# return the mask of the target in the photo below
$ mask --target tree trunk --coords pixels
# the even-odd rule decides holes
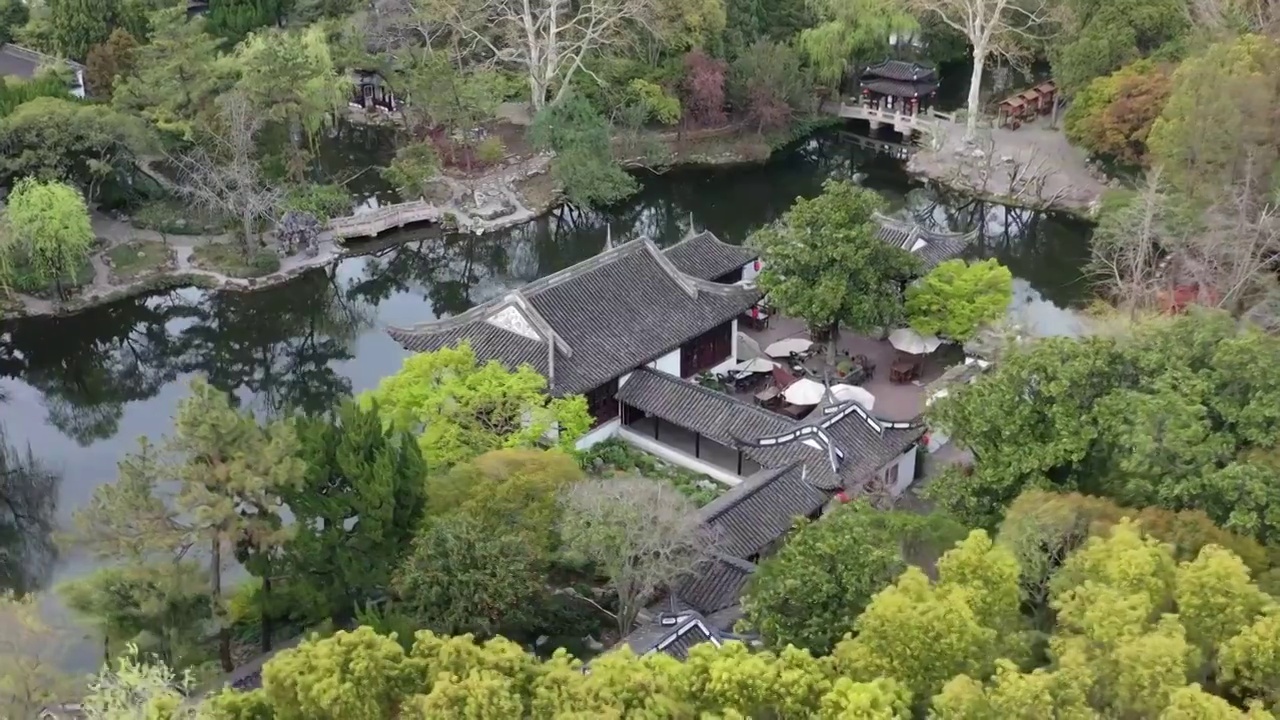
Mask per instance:
[[[973,52],[973,65],[967,101],[967,114],[964,138],[966,142],[973,140],[976,134],[977,124],[980,108],[981,84],[987,52],[986,47],[975,46]]]
[[[1060,94],[1055,94],[1051,113],[1050,128],[1056,130],[1058,125],[1059,112],[1064,102],[1062,99]]]
[[[216,532],[212,540],[211,577],[211,596],[213,604],[213,612],[218,631],[219,655],[221,665],[224,672],[231,672],[234,668],[231,653],[231,638],[230,629],[226,624],[221,595],[221,532]]]
[[[839,322],[833,322],[830,327],[828,335],[827,351],[828,365],[834,367],[837,361],[838,353],[839,327]]]
[[[254,235],[254,219],[252,213],[247,210],[242,212],[242,227],[243,237],[242,242],[246,252],[251,248],[251,242]]]
[[[271,585],[271,579],[268,571],[262,578],[260,631],[261,639],[261,652],[265,654],[272,651],[272,637],[273,627],[270,609]]]

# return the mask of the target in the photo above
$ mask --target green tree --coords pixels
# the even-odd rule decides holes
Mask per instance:
[[[407,357],[400,371],[383,379],[377,387],[365,395],[365,402],[375,402],[395,428],[421,434],[419,444],[430,469],[443,469],[495,449],[537,446],[554,427],[559,447],[570,450],[592,424],[583,397],[548,398],[545,379],[528,365],[511,372],[495,361],[479,364],[473,351],[466,344]]]
[[[855,636],[837,645],[832,656],[837,671],[856,680],[871,681],[885,676],[901,682],[916,699],[927,698],[940,691],[948,680],[959,674],[985,677],[1008,649],[1017,650],[1020,642],[1016,628],[1019,611],[1018,565],[1010,552],[993,545],[984,532],[976,531],[939,561],[939,581],[934,585],[919,568],[909,567],[895,583],[876,595],[855,623]]]
[[[208,30],[233,44],[238,43],[255,30],[275,24],[283,17],[284,5],[280,0],[210,0],[208,16]]]
[[[27,81],[17,78],[0,78],[0,118],[7,117],[17,108],[25,103],[38,97],[51,97],[70,100],[71,96],[66,81],[55,73],[46,73]]]
[[[488,452],[470,461],[456,465],[445,475],[436,479],[428,489],[432,515],[466,514],[505,534],[522,537],[525,543],[544,553],[549,553],[556,544],[555,530],[560,521],[561,507],[560,497],[565,489],[583,479],[583,474],[572,456],[559,450],[503,449]]]
[[[1273,605],[1267,614],[1261,616],[1222,646],[1220,662],[1223,680],[1231,686],[1250,694],[1262,697],[1272,706],[1280,700],[1280,614]]]
[[[1247,181],[1255,183],[1260,193],[1270,192],[1280,140],[1280,129],[1273,120],[1273,109],[1280,104],[1280,83],[1276,83],[1274,69],[1280,66],[1280,43],[1261,35],[1249,35],[1215,44],[1183,62],[1174,73],[1169,98],[1147,141],[1153,161],[1163,166],[1166,179],[1188,196],[1207,201],[1221,198],[1225,192]]]
[[[1267,571],[1271,565],[1270,552],[1255,540],[1219,529],[1202,511],[1171,511],[1160,508],[1133,509],[1121,506],[1109,499],[1072,493],[1056,493],[1031,488],[1018,496],[1009,507],[999,527],[998,542],[1014,553],[1022,570],[1023,586],[1028,602],[1037,613],[1039,625],[1047,632],[1052,618],[1048,606],[1049,582],[1064,560],[1094,535],[1105,535],[1124,518],[1135,518],[1145,533],[1158,539],[1168,547],[1177,561],[1193,560],[1209,547],[1218,546],[1228,549],[1256,575]]]
[[[684,52],[694,48],[705,48],[720,42],[726,23],[726,9],[724,0],[663,0],[655,3],[654,12],[655,38],[664,44],[666,51],[677,53]]]
[[[1272,372],[1272,361],[1280,363],[1280,342],[1252,328],[1241,328],[1224,312],[1195,312],[1179,318],[1150,320],[1135,326],[1131,337],[1051,338],[1006,352],[998,367],[973,384],[960,387],[933,406],[933,422],[974,453],[978,461],[971,475],[943,474],[927,492],[961,520],[977,525],[995,525],[1007,505],[1025,489],[1032,486],[1102,495],[1130,505],[1201,509],[1222,528],[1269,542],[1280,526],[1280,493],[1266,478],[1275,477],[1275,457],[1268,449],[1280,422],[1269,401],[1280,391],[1280,370]]]
[[[134,562],[121,566],[100,569],[88,576],[69,581],[57,589],[68,608],[100,629],[110,648],[135,647],[149,655],[153,655],[170,667],[186,668],[203,660],[208,620],[211,614],[208,572],[195,561],[171,561],[158,560],[151,562]]]
[[[95,238],[83,196],[74,188],[58,181],[43,182],[27,177],[16,184],[9,198],[5,216],[8,228],[13,235],[11,253],[26,266],[37,281],[46,286],[53,283],[61,296],[64,279],[75,277],[87,261]]]
[[[922,516],[912,513],[877,510],[864,503],[841,506],[818,521],[801,521],[778,553],[763,561],[744,589],[742,604],[744,625],[759,633],[768,647],[777,648],[793,645],[823,656],[849,631],[872,597],[894,581],[907,565],[934,548],[945,547],[964,537],[964,529],[940,516]]]
[[[610,204],[634,192],[637,187],[635,180],[617,165],[613,158],[608,121],[580,94],[570,94],[562,100],[541,110],[535,118],[529,133],[530,140],[537,149],[554,151],[556,156],[552,163],[552,175],[568,199],[576,205],[590,207]]]
[[[58,53],[64,56],[79,60],[84,59],[92,47],[107,40],[117,19],[120,10],[118,0],[50,0],[47,4],[52,32],[52,41]]]
[[[7,43],[13,41],[15,32],[27,24],[30,12],[26,3],[22,0],[0,0],[0,43]]]
[[[116,76],[123,74],[127,75],[132,71],[137,42],[129,32],[121,28],[115,28],[106,42],[95,46],[89,51],[86,63],[85,80],[88,94],[96,98],[108,101],[112,98]]]
[[[132,71],[117,78],[111,101],[116,108],[140,115],[153,123],[161,130],[177,134],[188,140],[193,136],[192,125],[199,118],[207,119],[216,113],[215,98],[234,83],[234,66],[220,60],[219,40],[205,32],[205,20],[199,16],[188,19],[184,7],[171,7],[151,15],[152,31],[149,42],[136,48]]]
[[[101,200],[108,190],[116,192],[126,185],[133,172],[135,159],[153,147],[148,129],[140,120],[102,105],[84,103],[58,97],[38,97],[18,107],[0,123],[0,146],[7,150],[0,159],[0,183],[11,186],[24,177],[58,178],[77,186],[90,202]]]
[[[68,639],[64,631],[50,627],[41,615],[36,595],[17,596],[10,592],[0,593],[0,715],[7,718],[35,718],[43,707],[54,702],[64,700],[63,694],[75,691],[74,684],[58,667],[60,660],[59,653],[65,651]]]
[[[548,555],[535,544],[529,543],[521,532],[507,534],[499,523],[464,513],[431,518],[424,525],[395,577],[395,590],[401,601],[397,607],[411,611],[427,628],[447,634],[469,632],[490,636],[503,627],[519,627],[542,588]]]
[[[564,496],[565,508],[560,530],[564,553],[572,559],[589,561],[607,580],[608,587],[617,598],[616,622],[621,637],[632,631],[639,612],[655,595],[700,569],[715,550],[718,537],[702,525],[690,500],[666,484],[645,478],[610,478],[579,483],[569,487]]]
[[[297,458],[299,446],[292,422],[276,421],[263,428],[251,414],[236,412],[227,396],[199,378],[192,381],[191,395],[180,403],[174,422],[174,432],[163,445],[171,460],[161,463],[156,451],[144,437],[138,452],[122,461],[120,478],[115,485],[98,486],[90,505],[75,514],[79,539],[99,556],[145,558],[161,553],[180,558],[191,548],[207,549],[213,626],[219,636],[219,655],[224,670],[231,671],[230,634],[222,592],[222,572],[226,552],[234,550],[253,554],[249,570],[267,578],[275,564],[261,556],[274,554],[291,532],[279,516],[283,493],[302,484],[306,466]],[[177,480],[177,490],[171,505],[161,498],[161,484]],[[268,587],[264,584],[264,601],[269,599]]]
[[[309,143],[308,152],[313,156],[318,152],[319,132],[333,120],[337,110],[345,105],[350,89],[350,80],[339,73],[333,61],[325,32],[321,26],[315,25],[303,31],[273,31],[254,33],[238,46],[233,61],[240,74],[237,87],[252,105],[266,109],[269,118],[284,125],[295,140],[293,155],[284,162],[295,182],[302,180],[307,167],[305,154],[298,141],[305,137]]]
[[[1063,29],[1050,40],[1048,48],[1054,78],[1067,93],[1078,93],[1093,79],[1105,76],[1127,64],[1151,54],[1162,46],[1186,36],[1191,29],[1185,0],[1119,0],[1107,3],[1096,3],[1089,0],[1066,0],[1059,8]]]
[[[903,288],[918,267],[918,261],[909,253],[879,240],[875,214],[884,208],[883,200],[873,192],[848,182],[828,180],[821,195],[811,200],[799,198],[778,222],[756,232],[748,242],[760,250],[765,265],[757,281],[780,312],[805,320],[811,328],[827,331],[829,360],[834,364],[840,328],[844,326],[862,334],[894,325],[903,315]]]
[[[439,159],[433,144],[429,142],[414,142],[397,148],[393,161],[382,171],[383,178],[394,185],[402,198],[409,199],[426,197],[439,169]]]
[[[921,333],[938,335],[959,342],[967,341],[985,324],[1005,316],[1012,299],[1012,276],[1009,270],[993,259],[969,263],[958,259],[941,263],[917,282],[907,289],[905,308],[909,324]]]
[[[328,616],[339,621],[347,619],[356,603],[366,600],[389,586],[393,569],[413,538],[422,517],[426,492],[426,466],[417,443],[411,435],[385,427],[381,413],[375,408],[364,409],[347,400],[325,416],[298,418],[297,431],[301,447],[300,458],[307,467],[303,483],[282,495],[295,519],[296,531],[284,548],[283,564],[290,569],[286,590],[303,594],[309,602],[317,602]]]
[[[366,626],[352,632],[340,631],[327,639],[314,635],[294,648],[282,652],[264,666],[262,692],[269,700],[276,719],[283,720],[378,720],[393,716],[392,709],[410,688],[412,666],[405,662],[405,652],[395,638],[380,636]]]

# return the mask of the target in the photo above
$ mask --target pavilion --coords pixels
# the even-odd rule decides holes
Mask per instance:
[[[860,100],[863,106],[912,116],[920,114],[932,106],[939,84],[939,78],[934,68],[907,61],[887,59],[877,64],[866,66],[859,77]]]

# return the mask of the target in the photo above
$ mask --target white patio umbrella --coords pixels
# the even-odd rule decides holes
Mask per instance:
[[[784,399],[791,404],[804,406],[811,405],[816,405],[822,400],[825,393],[825,385],[807,378],[797,380],[785,389],[783,393]]]
[[[731,368],[734,371],[744,373],[768,373],[779,364],[762,356],[742,361]]]
[[[738,357],[746,359],[765,357],[757,341],[739,330],[737,334],[738,344]]]
[[[765,354],[771,357],[786,357],[793,353],[802,353],[809,349],[813,344],[811,340],[803,338],[790,338],[777,341],[765,347]]]
[[[901,352],[917,355],[931,353],[941,345],[941,341],[935,335],[923,335],[910,328],[900,328],[891,332],[888,339],[892,346]]]
[[[846,384],[836,384],[831,387],[831,395],[839,402],[854,401],[865,410],[869,410],[873,409],[875,401],[874,395],[864,388],[857,386]]]

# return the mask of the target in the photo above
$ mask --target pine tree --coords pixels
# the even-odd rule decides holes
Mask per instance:
[[[416,440],[408,433],[386,429],[376,405],[366,410],[348,400],[327,416],[300,418],[297,425],[308,470],[304,483],[285,498],[296,519],[297,533],[284,549],[291,569],[291,590],[319,605],[334,619],[348,618],[356,602],[366,600],[386,587],[401,555],[408,549],[424,509],[426,468]]]

